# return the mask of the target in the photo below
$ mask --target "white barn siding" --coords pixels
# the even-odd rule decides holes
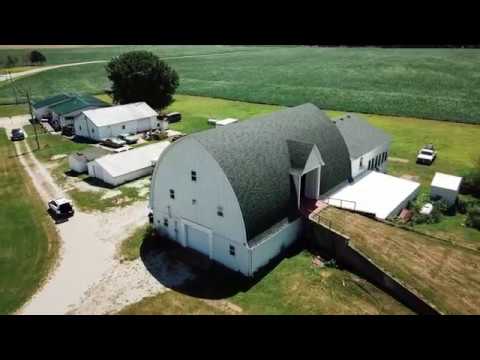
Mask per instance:
[[[188,226],[200,225],[207,233],[211,232],[208,245],[210,258],[231,268],[236,268],[248,276],[249,262],[249,253],[242,213],[236,196],[222,169],[209,153],[196,141],[187,137],[179,141],[165,150],[156,165],[151,186],[150,205],[153,213],[154,227],[161,233],[166,234],[173,240],[187,247],[187,236]],[[191,180],[191,171],[196,171],[197,182]],[[223,217],[217,215],[218,205],[223,208]],[[235,256],[230,255],[230,245],[235,246]],[[175,199],[170,199],[170,189],[175,190]],[[164,219],[168,219],[168,226],[164,226]],[[194,205],[191,200],[196,200]]]
[[[351,160],[352,173],[352,177],[354,178],[369,170],[368,168],[368,164],[371,159],[375,159],[378,155],[382,156],[380,155],[386,151],[388,156],[389,146],[389,143],[385,143],[387,144],[382,145],[359,157]],[[379,167],[380,172],[387,172],[388,157]],[[360,162],[363,157],[363,166],[360,166]]]
[[[251,271],[251,275],[255,274],[256,271],[267,264],[276,256],[295,242],[299,237],[301,233],[303,223],[301,218],[298,219],[284,226],[282,226],[259,244],[251,249],[252,256]]]

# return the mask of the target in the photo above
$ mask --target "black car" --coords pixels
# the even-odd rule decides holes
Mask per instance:
[[[166,115],[167,121],[170,123],[175,123],[181,121],[181,113],[177,112],[173,112]]]
[[[14,141],[23,140],[25,139],[25,135],[22,129],[13,129],[11,132],[11,140]]]

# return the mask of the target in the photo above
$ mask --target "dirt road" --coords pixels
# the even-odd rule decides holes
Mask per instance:
[[[108,61],[106,60],[99,60],[95,61],[92,61],[72,63],[56,65],[49,66],[45,66],[34,69],[21,72],[13,73],[9,75],[0,75],[0,82],[5,81],[11,79],[16,79],[20,77],[31,75],[41,72],[49,70],[54,69],[65,67],[76,66],[97,63],[102,63]]]

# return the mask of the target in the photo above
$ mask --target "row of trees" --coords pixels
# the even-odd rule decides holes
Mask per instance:
[[[24,65],[22,66],[31,65],[39,65],[44,64],[47,60],[44,54],[37,50],[34,50],[21,57],[11,55],[7,55],[4,59],[0,58],[0,67],[10,68],[19,65]]]

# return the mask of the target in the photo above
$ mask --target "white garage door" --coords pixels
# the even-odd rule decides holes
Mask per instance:
[[[194,227],[187,225],[186,224],[187,246],[203,254],[209,256],[210,253],[209,234]]]

